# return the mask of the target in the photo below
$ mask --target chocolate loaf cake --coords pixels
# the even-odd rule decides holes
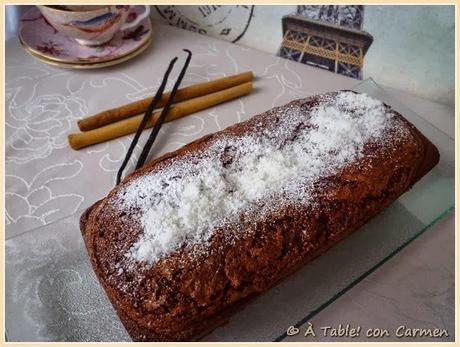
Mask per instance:
[[[232,313],[258,294],[265,291],[362,225],[396,199],[436,165],[439,159],[438,150],[415,127],[388,106],[364,94],[343,91],[309,97],[278,107],[221,131],[204,137],[157,159],[130,175],[104,198],[87,210],[81,219],[81,229],[94,270],[128,332],[135,341],[189,341],[198,339],[226,321]]]

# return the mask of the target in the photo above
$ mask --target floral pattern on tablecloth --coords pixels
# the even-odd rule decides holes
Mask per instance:
[[[93,72],[64,70],[42,64],[26,54],[17,45],[7,49],[6,73],[6,236],[10,237],[52,222],[90,205],[108,192],[114,186],[114,177],[123,159],[130,142],[129,136],[78,151],[70,150],[67,141],[67,135],[78,130],[75,122],[83,116],[149,96],[154,94],[169,61],[174,54],[180,55],[182,47],[187,47],[193,51],[192,62],[183,83],[188,85],[250,70],[259,78],[254,95],[229,102],[164,125],[152,152],[152,157],[171,151],[208,133],[217,131],[276,105],[285,103],[293,99],[311,94],[302,77],[303,66],[250,49],[169,27],[159,26],[155,30],[159,33],[151,51],[135,62]],[[144,138],[144,134],[129,167],[125,172],[130,172]],[[178,71],[174,71],[168,85],[170,89]],[[257,55],[256,59],[247,59],[252,55]]]

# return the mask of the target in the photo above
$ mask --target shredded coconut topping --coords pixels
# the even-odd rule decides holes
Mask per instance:
[[[226,136],[212,141],[207,149],[180,158],[148,174],[135,179],[121,189],[116,196],[118,206],[123,210],[129,210],[143,227],[143,231],[126,256],[131,260],[145,262],[150,265],[186,244],[206,244],[218,227],[237,221],[242,212],[256,208],[257,216],[262,217],[269,206],[257,203],[271,199],[280,205],[283,201],[307,203],[311,198],[312,186],[322,178],[333,174],[346,164],[360,157],[365,144],[370,141],[384,141],[385,130],[396,126],[392,112],[387,112],[383,103],[364,94],[356,94],[352,92],[339,92],[336,96],[324,95],[318,105],[307,111],[297,104],[270,111],[270,124],[256,123],[256,132],[239,136]]]

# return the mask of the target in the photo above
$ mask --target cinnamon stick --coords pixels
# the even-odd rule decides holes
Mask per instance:
[[[145,112],[153,97],[147,97],[147,98],[115,108],[104,111],[82,119],[78,121],[78,126],[81,131],[89,131],[114,122]],[[187,100],[221,90],[239,85],[246,82],[252,81],[253,77],[253,73],[249,71],[238,74],[186,87],[178,90],[174,98],[174,102],[178,102]],[[170,97],[170,92],[163,94],[157,106],[162,108]]]
[[[253,89],[252,82],[247,82],[242,84],[216,92],[178,103],[172,106],[167,115],[165,121],[168,122],[216,105],[250,93]],[[137,129],[142,119],[143,115],[139,115],[134,117],[129,118],[94,129],[85,132],[69,135],[68,140],[71,147],[76,150],[99,143],[107,141],[136,132]],[[162,112],[157,110],[152,116],[151,120],[147,123],[146,128],[152,127]]]

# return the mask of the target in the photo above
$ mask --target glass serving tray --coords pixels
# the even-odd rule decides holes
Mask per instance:
[[[229,323],[205,337],[203,341],[282,341],[285,337],[286,328],[292,325],[300,326],[402,249],[454,207],[454,140],[436,128],[412,111],[392,98],[372,80],[366,80],[357,85],[353,90],[366,93],[388,103],[408,119],[437,146],[441,154],[441,163],[428,174],[408,192],[366,225],[269,291],[260,296],[231,318]],[[21,235],[6,240],[6,268],[5,295],[6,333],[8,341],[131,341],[99,284],[89,262],[79,230],[79,218],[81,210],[73,215]]]

